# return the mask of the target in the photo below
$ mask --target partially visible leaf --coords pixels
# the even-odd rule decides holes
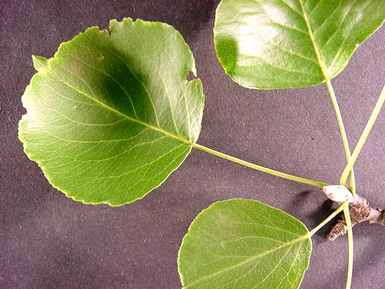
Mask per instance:
[[[20,138],[24,143],[26,152],[31,159],[37,161],[52,184],[73,199],[93,204],[104,203],[120,205],[134,201],[158,186],[180,165],[189,153],[199,134],[204,102],[201,80],[187,81],[190,70],[195,74],[195,66],[192,53],[180,34],[169,25],[138,20],[124,19],[121,23],[114,20],[110,22],[110,31],[101,31],[96,27],[91,28],[60,47],[54,58],[48,60],[41,57],[34,57],[34,64],[38,72],[33,78],[23,97],[23,103],[27,110],[20,123]]]
[[[180,248],[178,261],[182,284],[185,289],[220,289],[282,288],[289,289],[298,287],[308,266],[311,253],[311,242],[308,230],[300,221],[278,209],[269,206],[254,200],[233,199],[216,203],[200,213],[191,225]]]
[[[385,0],[380,0],[222,0],[217,9],[214,33],[215,37],[215,47],[217,55],[227,74],[242,86],[261,89],[272,89],[305,87],[319,84],[325,80],[335,77],[347,64],[349,59],[359,44],[365,41],[374,31],[380,27],[385,18]]]

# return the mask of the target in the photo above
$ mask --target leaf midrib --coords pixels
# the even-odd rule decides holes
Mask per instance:
[[[268,251],[266,251],[258,255],[255,255],[245,260],[240,263],[234,265],[223,269],[212,274],[208,275],[189,284],[183,287],[182,289],[186,289],[204,280],[206,280],[223,273],[235,268],[240,267],[257,259],[266,256],[284,248],[298,243],[307,239],[309,239],[309,234],[300,237],[282,245]]]
[[[84,92],[80,90],[68,83],[63,80],[53,72],[47,67],[46,66],[46,71],[50,73],[53,77],[65,85],[70,88],[89,99],[93,101],[98,105],[103,108],[108,110],[118,115],[123,117],[132,122],[134,122],[146,127],[152,130],[163,134],[169,137],[191,146],[194,144],[186,139],[185,139],[168,132],[163,129],[159,127],[154,126],[147,123],[131,117],[115,109],[96,99]]]
[[[299,1],[303,15],[304,20],[307,26],[307,27],[309,34],[317,59],[319,65],[323,76],[326,82],[329,78],[327,75],[326,68],[323,63],[322,60],[321,54],[319,50],[318,46],[316,42],[314,34],[311,27],[309,19],[304,6],[302,0],[299,0]]]

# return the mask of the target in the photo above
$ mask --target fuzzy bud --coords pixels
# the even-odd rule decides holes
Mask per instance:
[[[350,203],[353,199],[353,197],[351,193],[345,186],[339,185],[332,185],[328,186],[321,187],[321,191],[323,191],[329,199],[333,201],[338,203],[342,203],[348,200]]]

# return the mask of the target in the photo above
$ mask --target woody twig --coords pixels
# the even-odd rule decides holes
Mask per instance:
[[[340,205],[345,201],[349,201],[349,210],[352,226],[364,222],[368,222],[371,224],[377,223],[375,224],[385,225],[385,209],[372,208],[369,203],[366,199],[356,194],[353,197],[348,189],[344,186],[325,186],[320,189],[327,195],[327,197]],[[344,235],[347,231],[347,227],[345,219],[340,219],[337,223],[332,229],[329,234],[328,239],[333,241],[340,236]]]

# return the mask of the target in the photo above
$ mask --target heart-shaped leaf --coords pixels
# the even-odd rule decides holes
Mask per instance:
[[[198,78],[188,82],[187,77],[191,70],[195,75],[195,65],[192,53],[180,34],[169,25],[138,20],[124,19],[124,22],[110,21],[110,31],[101,31],[96,27],[91,28],[60,47],[54,58],[48,60],[40,57],[34,57],[34,64],[38,72],[33,78],[23,97],[23,103],[27,111],[20,123],[20,139],[24,142],[25,150],[30,158],[38,162],[52,185],[66,193],[71,198],[88,203],[107,203],[111,205],[120,205],[134,201],[158,186],[180,165],[189,153],[192,145],[198,138],[203,111],[204,97],[201,82]]]
[[[227,74],[242,86],[261,89],[272,89],[305,87],[319,84],[327,79],[333,78],[346,66],[349,59],[358,45],[366,40],[383,23],[385,16],[385,0],[380,0],[222,0],[217,9],[215,25],[215,46],[217,55]]]
[[[207,209],[201,212],[191,225],[184,239],[180,249],[178,262],[182,283],[184,289],[219,289],[230,288],[234,289],[269,288],[297,288],[303,279],[303,275],[308,267],[311,253],[311,240],[307,228],[297,219],[277,209],[253,200],[233,199],[215,203]]]

